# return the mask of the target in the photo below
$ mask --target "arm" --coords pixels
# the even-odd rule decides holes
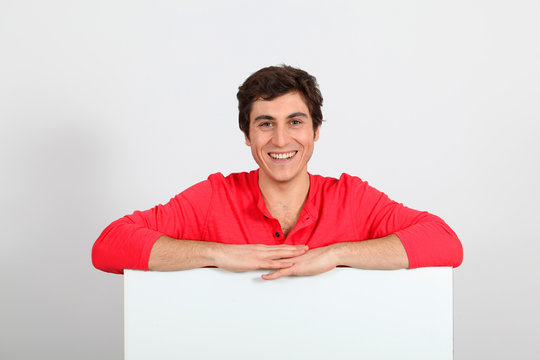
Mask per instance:
[[[409,267],[408,257],[401,241],[394,233],[383,238],[360,241],[338,243],[331,245],[334,255],[336,266],[341,265],[364,269],[376,269],[383,270],[404,269]]]
[[[344,183],[348,188],[340,192],[353,195],[344,199],[345,203],[351,200],[357,203],[353,215],[357,229],[356,242],[345,239],[340,242],[310,250],[304,255],[291,259],[295,263],[292,267],[262,276],[268,280],[290,275],[312,275],[328,271],[337,266],[342,265],[365,269],[396,269],[435,266],[460,266],[463,256],[463,251],[460,241],[450,227],[440,218],[429,213],[408,208],[390,199],[383,193],[371,187],[357,178],[344,176]]]
[[[176,239],[188,239],[201,240],[207,214],[210,207],[212,192],[212,185],[208,179],[191,187],[173,198],[166,205],[158,205],[146,211],[136,211],[132,214],[121,218],[113,222],[103,231],[94,244],[92,250],[92,261],[95,267],[103,271],[122,274],[124,269],[148,270],[150,255],[154,248],[161,250],[161,244],[157,244],[159,239],[165,236]]]
[[[342,242],[310,250],[305,254],[288,260],[294,263],[291,267],[280,269],[272,273],[261,276],[266,280],[273,280],[283,276],[298,275],[314,275],[328,271],[340,265],[364,269],[373,269],[384,270],[403,269],[409,267],[407,255],[405,250],[400,240],[394,233],[382,238],[362,241]]]
[[[358,179],[355,187],[354,198],[358,200],[355,216],[359,236],[358,240],[367,239],[380,239],[392,234],[395,234],[405,250],[408,260],[408,268],[428,267],[433,266],[449,266],[456,267],[461,264],[463,257],[463,251],[461,243],[452,229],[440,218],[430,213],[409,208],[402,204],[389,199],[387,195],[370,186],[365,182],[358,183]]]
[[[166,205],[159,205],[147,211],[137,211],[112,223],[104,230],[95,243],[92,250],[92,259],[95,267],[104,271],[122,274],[124,269],[153,270],[178,270],[209,266],[214,266],[233,271],[243,271],[263,268],[276,269],[292,266],[288,258],[302,255],[306,250],[305,246],[279,245],[274,246],[258,245],[229,245],[207,241],[201,241],[212,196],[212,189],[209,180],[194,186],[173,198]]]
[[[212,242],[174,239],[167,236],[162,236],[155,243],[151,251],[148,266],[149,270],[167,271],[172,270],[182,270],[210,266],[214,266],[231,271],[244,271],[260,269],[279,269],[289,267],[293,265],[289,258],[303,255],[307,251],[307,246],[301,245],[277,245],[273,246],[263,245],[235,245]]]
[[[94,266],[103,271],[122,274],[124,269],[155,270],[162,271],[190,269],[207,266],[214,266],[232,271],[245,271],[259,269],[278,269],[288,267],[292,265],[290,258],[302,255],[306,252],[308,246],[300,245],[233,245],[207,241],[187,240],[179,240],[130,222],[129,218],[123,218],[112,223],[102,234],[96,242],[93,248],[92,255]],[[155,241],[156,233],[158,237]]]

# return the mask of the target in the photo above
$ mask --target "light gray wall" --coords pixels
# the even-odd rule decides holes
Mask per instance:
[[[256,168],[237,125],[236,90],[245,78],[260,67],[282,63],[302,67],[317,76],[326,101],[323,110],[325,120],[309,171],[337,177],[342,171],[361,177],[399,202],[440,215],[457,231],[465,248],[465,263],[455,271],[455,359],[530,359],[535,357],[540,326],[540,248],[537,228],[540,199],[539,145],[540,121],[540,3],[536,1],[412,1],[275,1],[271,2],[149,1],[4,1],[0,3],[0,129],[2,249],[0,259],[2,294],[0,301],[0,359],[120,359],[123,354],[122,277],[95,271],[90,260],[91,246],[103,228],[120,216],[161,203],[213,172],[228,173]]]

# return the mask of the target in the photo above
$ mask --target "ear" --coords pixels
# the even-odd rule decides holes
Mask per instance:
[[[245,142],[247,146],[251,146],[251,143],[249,139],[246,134],[244,134],[245,138]]]
[[[321,127],[318,127],[315,131],[314,137],[314,141],[317,141],[319,137],[319,128]]]

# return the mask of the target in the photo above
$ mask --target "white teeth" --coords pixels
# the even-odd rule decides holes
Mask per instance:
[[[275,159],[286,159],[290,158],[296,154],[296,151],[293,151],[293,152],[278,154],[273,153],[269,153],[270,156]]]

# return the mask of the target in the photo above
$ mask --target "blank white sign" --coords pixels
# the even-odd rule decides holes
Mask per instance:
[[[321,275],[305,277],[289,277],[267,282],[260,278],[262,271],[234,273],[214,268],[208,268],[171,272],[148,272],[125,270],[125,358],[129,360],[144,359],[233,359],[238,360],[281,359],[453,359],[452,269],[445,267],[390,271],[371,271],[348,268],[337,268]]]

